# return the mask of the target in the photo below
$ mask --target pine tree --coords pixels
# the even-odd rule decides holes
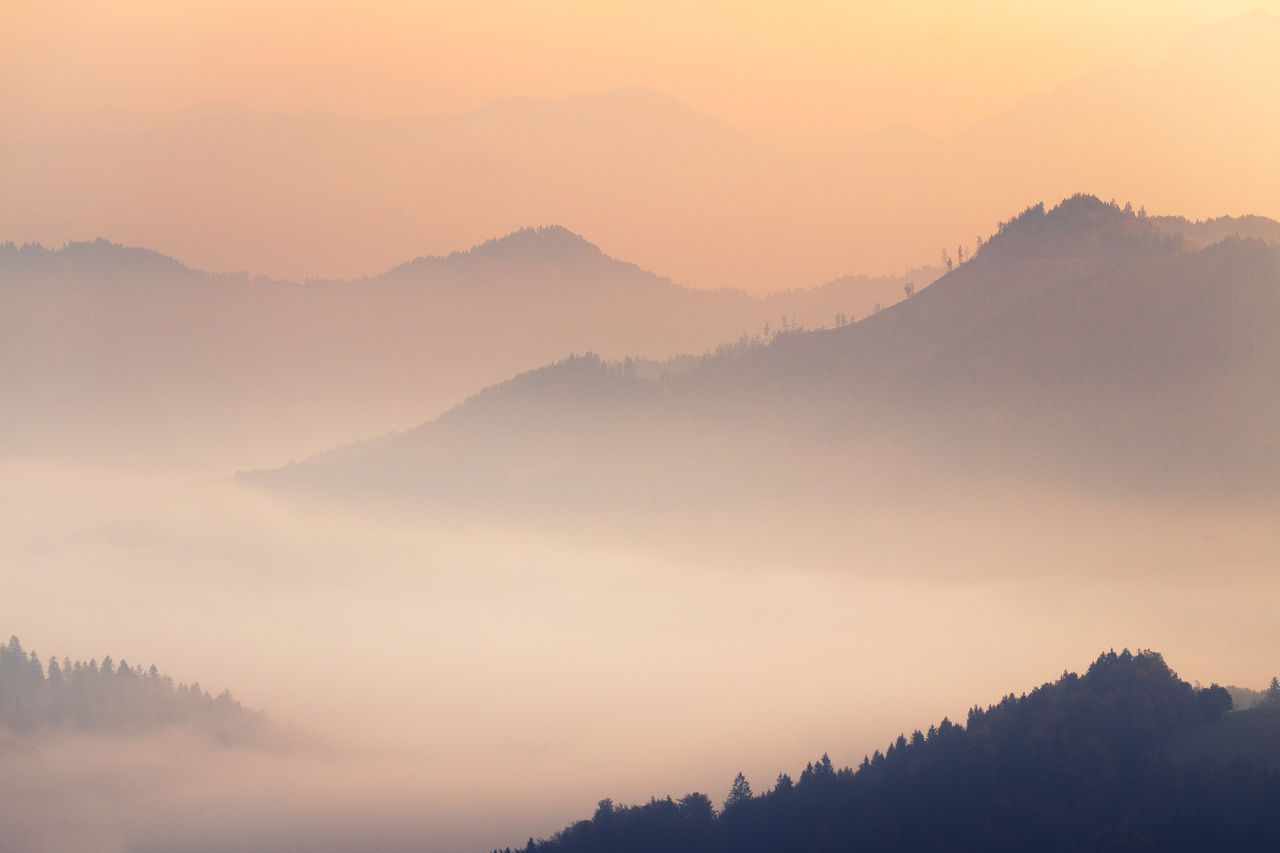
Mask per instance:
[[[739,772],[733,781],[727,798],[725,799],[724,807],[726,811],[734,807],[751,800],[752,796],[751,788],[743,773]]]

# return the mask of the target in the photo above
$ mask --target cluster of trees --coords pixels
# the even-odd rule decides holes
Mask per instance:
[[[927,731],[900,736],[884,750],[865,758],[858,769],[836,769],[828,756],[807,766],[796,782],[783,773],[769,792],[756,796],[740,773],[721,811],[716,814],[702,793],[622,808],[604,800],[595,815],[540,841],[529,840],[526,851],[708,851],[985,850],[1121,850],[1280,849],[1280,827],[1274,822],[1274,805],[1280,801],[1280,776],[1260,764],[1180,754],[1170,746],[1175,730],[1218,720],[1231,708],[1231,696],[1220,686],[1198,689],[1180,680],[1156,652],[1102,654],[1083,676],[1072,673],[1021,696],[1010,695],[988,708],[973,707],[964,726],[945,719]]]
[[[45,665],[35,651],[26,652],[16,635],[11,637],[7,645],[0,648],[0,726],[22,733],[45,727],[62,727],[98,731],[141,733],[176,724],[190,724],[205,730],[224,741],[256,740],[270,728],[262,713],[246,709],[227,691],[213,697],[197,684],[179,684],[152,665],[146,671],[123,660],[116,664],[110,656],[85,662],[51,657]]]
[[[1268,687],[1263,690],[1258,690],[1236,686],[1229,686],[1225,689],[1230,691],[1235,709],[1246,709],[1259,706],[1280,706],[1280,678],[1273,677]]]

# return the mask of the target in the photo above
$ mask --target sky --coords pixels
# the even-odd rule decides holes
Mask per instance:
[[[91,458],[0,452],[0,626],[43,654],[142,660],[332,738],[361,759],[320,772],[282,760],[262,780],[225,757],[201,757],[223,770],[192,783],[185,753],[167,743],[126,756],[150,792],[138,798],[109,743],[43,765],[39,750],[22,756],[47,782],[13,773],[0,780],[0,816],[35,789],[64,792],[28,824],[33,838],[68,831],[58,801],[91,808],[86,850],[102,850],[122,808],[139,824],[173,814],[179,839],[201,838],[218,801],[268,825],[280,791],[303,789],[287,807],[311,833],[314,814],[345,803],[369,821],[425,815],[405,849],[487,849],[555,831],[608,795],[629,803],[701,789],[719,801],[738,770],[760,791],[825,752],[850,765],[899,734],[1086,666],[1105,647],[1159,648],[1186,678],[1262,687],[1275,672],[1277,576],[1274,508],[1091,503],[1076,496],[1019,494],[803,520],[779,533],[786,560],[739,543],[715,561],[689,541],[646,547],[474,518],[435,518],[270,495],[228,478],[234,469],[286,461],[257,459],[266,407],[234,372],[281,360],[289,335],[268,341],[266,360],[222,364],[193,345],[210,314],[195,304],[191,328],[92,270],[65,285],[81,315],[22,369],[52,426],[3,411],[26,430],[74,433],[51,400],[89,401],[172,430],[204,464],[179,473],[106,458],[109,417],[84,416]],[[1193,217],[1254,213],[1280,218],[1280,127],[1277,25],[1234,27],[1207,52],[1177,51],[1195,34],[1259,7],[1280,16],[1280,0],[796,2],[387,2],[0,0],[0,243],[106,239],[160,251],[194,267],[295,279],[373,275],[423,254],[446,254],[528,226],[562,224],[614,256],[690,286],[770,292],[854,274],[895,274],[952,257],[1025,207],[1083,191]],[[367,397],[341,392],[339,372],[367,392],[369,360],[331,336],[309,379],[271,386],[272,403],[304,397],[326,430],[359,413],[364,438],[414,423],[381,418]],[[513,368],[487,342],[503,334],[548,338],[535,311],[497,331],[463,309],[442,314],[475,339],[487,382],[568,354],[558,351]],[[77,298],[79,284],[137,313],[139,333],[123,323],[124,360],[110,361],[86,316],[114,316]],[[408,359],[389,399],[469,394]],[[189,391],[230,418],[208,419],[147,371],[197,361]],[[78,372],[64,383],[44,379],[62,354]],[[42,336],[39,319],[12,312],[10,329]],[[147,391],[136,411],[108,379]],[[291,454],[308,454],[295,427],[279,431]],[[361,332],[394,353],[386,326]],[[440,371],[473,375],[424,349]],[[121,787],[99,801],[98,774]]]
[[[602,2],[598,0],[425,2],[56,2],[12,2],[0,40],[4,76],[15,83],[0,90],[0,111],[52,122],[76,121],[108,109],[159,115],[215,102],[267,112],[379,117],[472,111],[506,96],[557,98],[636,85],[657,89],[779,146],[796,147],[903,123],[945,135],[1099,66],[1155,63],[1194,27],[1262,8],[1280,13],[1280,3],[1240,0],[1044,2],[912,0],[893,4],[825,2]]]
[[[1280,2],[1099,2],[723,3],[481,2],[460,3],[22,2],[7,10],[0,51],[0,161],[13,176],[10,209],[0,212],[0,239],[54,245],[99,238],[157,250],[198,268],[294,279],[368,276],[423,255],[443,255],[528,226],[564,225],[616,257],[695,288],[737,287],[758,293],[813,286],[846,274],[888,275],[941,261],[941,247],[970,243],[1025,207],[1083,192],[1194,218],[1251,213],[1277,216],[1280,190],[1268,157],[1280,137],[1280,119],[1256,106],[1271,100],[1278,74],[1275,24],[1219,32],[1218,55],[1172,54],[1196,33],[1257,8],[1280,14]]]

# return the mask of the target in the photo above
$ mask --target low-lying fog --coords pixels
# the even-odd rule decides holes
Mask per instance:
[[[1042,683],[1114,646],[1157,648],[1186,679],[1261,687],[1277,670],[1280,537],[1273,508],[1227,510],[1110,505],[1027,495],[827,517],[775,532],[773,549],[727,546],[716,559],[706,547],[646,541],[641,529],[621,547],[600,536],[570,537],[523,529],[288,501],[233,481],[202,475],[142,475],[13,460],[0,462],[0,565],[6,566],[0,628],[42,655],[125,659],[236,697],[313,734],[316,745],[279,753],[218,747],[173,732],[139,739],[71,735],[0,738],[0,818],[9,840],[23,850],[486,850],[546,834],[591,813],[598,799],[632,802],[700,790],[719,802],[740,769],[759,792],[828,751],[837,765],[854,764],[898,735]]]

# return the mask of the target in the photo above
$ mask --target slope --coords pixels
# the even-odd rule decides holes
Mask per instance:
[[[1176,677],[1157,652],[1101,654],[1084,675],[1070,673],[1020,696],[1010,695],[985,709],[974,706],[964,726],[945,719],[928,731],[899,736],[887,749],[865,759],[858,770],[836,769],[827,756],[808,766],[795,782],[782,773],[771,790],[757,797],[740,775],[718,815],[702,793],[625,808],[604,800],[592,819],[580,821],[545,841],[528,843],[530,851],[726,850],[815,851],[861,849],[886,850],[1123,850],[1266,849],[1277,841],[1271,808],[1280,791],[1280,776],[1255,760],[1211,752],[1188,764],[1172,745],[1189,729],[1230,725],[1230,696],[1219,686],[1198,690]],[[1279,719],[1271,718],[1268,736],[1276,738]]]
[[[224,468],[275,463],[355,436],[377,434],[434,416],[473,390],[571,351],[595,349],[613,358],[665,358],[681,352],[699,352],[759,330],[786,315],[830,322],[829,309],[861,314],[887,291],[902,294],[901,279],[853,279],[764,301],[737,291],[694,291],[612,258],[565,228],[525,229],[466,251],[410,262],[371,280],[296,283],[196,271],[162,255],[99,241],[52,249],[0,246],[0,387],[8,403],[0,419],[0,452],[192,463]]]
[[[437,420],[336,460],[316,460],[258,479],[456,501],[623,501],[631,504],[756,499],[784,504],[837,497],[875,499],[964,481],[1036,483],[1108,494],[1161,493],[1238,498],[1274,496],[1280,473],[1280,403],[1273,391],[1280,379],[1280,247],[1236,237],[1198,250],[1138,215],[1081,195],[1047,212],[1037,205],[1004,225],[975,257],[911,299],[844,328],[779,334],[767,344],[726,348],[685,372],[650,380],[594,357],[571,358],[486,390]]]

